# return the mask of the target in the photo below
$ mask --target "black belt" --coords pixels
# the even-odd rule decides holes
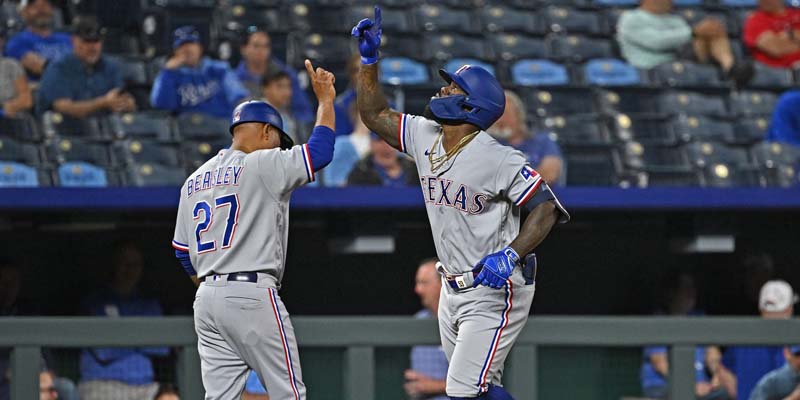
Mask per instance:
[[[258,283],[258,272],[239,272],[237,273],[233,273],[227,274],[227,281],[243,282]],[[207,281],[212,280],[210,281],[220,280],[223,275],[213,274],[207,275],[204,279]]]

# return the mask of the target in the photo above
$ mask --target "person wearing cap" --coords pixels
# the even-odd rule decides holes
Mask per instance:
[[[20,14],[26,26],[25,30],[12,37],[5,48],[5,55],[12,58],[19,60],[31,80],[35,80],[42,76],[46,66],[50,63],[70,54],[72,50],[72,43],[68,34],[53,31],[54,17],[54,10],[50,0],[21,0],[20,5]]]
[[[747,399],[760,379],[770,371],[777,369],[783,366],[786,361],[784,354],[784,349],[780,346],[737,346],[726,349],[723,361],[734,373],[738,377],[737,391],[739,398]],[[762,319],[788,319],[792,317],[797,297],[790,284],[782,280],[770,280],[762,286],[759,297],[759,309]]]
[[[128,93],[122,91],[123,81],[121,71],[118,64],[102,54],[104,31],[93,16],[79,16],[74,19],[72,29],[72,38],[73,52],[52,64],[43,75],[36,104],[37,114],[51,110],[77,118],[82,118],[100,113],[133,111],[136,107],[134,98]]]
[[[787,346],[783,350],[783,354],[786,360],[785,365],[770,372],[759,380],[755,388],[750,395],[749,400],[770,400],[774,399],[787,400],[800,400],[800,345]]]
[[[291,99],[290,111],[297,121],[306,124],[314,121],[314,110],[310,100],[300,83],[297,71],[276,58],[272,56],[272,39],[266,31],[253,26],[248,28],[243,35],[240,48],[241,60],[235,70],[237,76],[254,99],[260,97],[263,84],[263,79],[270,70],[275,69],[284,71],[290,78],[293,95]],[[280,113],[285,116],[284,112]]]
[[[30,110],[33,104],[33,99],[28,81],[23,69],[16,59],[6,57],[0,57],[0,118],[9,117],[13,117],[19,112],[24,112]],[[0,23],[0,48],[4,47],[6,35],[6,27]]]
[[[158,109],[168,110],[174,113],[195,112],[221,118],[228,118],[235,106],[248,97],[249,93],[243,86],[235,74],[225,62],[213,60],[204,56],[199,32],[192,26],[183,26],[176,29],[173,34],[173,54],[155,79],[150,96],[151,105]]]
[[[367,157],[358,162],[348,176],[348,185],[372,185],[392,187],[402,187],[419,185],[419,179],[415,164],[406,157],[376,135],[372,133],[371,148],[371,157]]]

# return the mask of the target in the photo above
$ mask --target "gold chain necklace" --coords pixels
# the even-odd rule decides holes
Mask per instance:
[[[443,131],[438,135],[434,142],[432,147],[429,152],[428,157],[431,167],[431,173],[435,173],[450,160],[463,150],[463,149],[474,137],[478,135],[480,131],[479,130],[467,135],[460,140],[449,152],[445,152],[445,154],[434,158],[433,156],[435,149],[438,149],[443,137]]]

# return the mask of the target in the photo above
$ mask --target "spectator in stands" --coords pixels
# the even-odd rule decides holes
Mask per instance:
[[[262,95],[263,99],[278,110],[283,119],[284,127],[284,131],[297,143],[305,142],[307,133],[306,125],[299,122],[295,117],[291,109],[293,93],[290,76],[284,70],[276,68],[270,68],[262,79]]]
[[[755,388],[750,395],[749,400],[769,400],[773,399],[788,400],[800,400],[800,345],[786,346],[783,351],[786,362],[783,366],[770,372],[759,380]]]
[[[39,376],[40,400],[55,400],[59,398],[57,390],[54,384],[54,375],[49,371],[45,370],[45,371],[40,372]]]
[[[617,27],[617,37],[623,57],[636,68],[649,69],[661,64],[679,59],[686,59],[702,63],[716,62],[720,66],[725,77],[733,80],[741,85],[749,81],[753,74],[752,65],[748,63],[736,63],[727,34],[725,25],[719,20],[709,16],[692,26],[679,16],[671,14],[673,0],[641,0],[639,8],[623,12],[619,19]]]
[[[786,92],[781,95],[774,109],[771,122],[767,132],[766,140],[785,143],[800,147],[800,90],[792,90]]]
[[[310,100],[301,86],[295,70],[272,56],[271,36],[267,32],[251,26],[245,33],[240,49],[242,60],[234,72],[249,91],[252,97],[257,98],[261,96],[262,86],[261,81],[270,68],[284,71],[290,77],[293,95],[291,105],[291,111],[297,120],[304,123],[311,123],[314,119],[314,113]]]
[[[323,179],[323,183],[327,186],[341,187],[346,185],[348,177],[355,165],[370,153],[371,145],[371,133],[361,120],[360,115],[355,107],[355,103],[351,103],[349,112],[354,123],[354,129],[351,134],[337,136],[335,142],[334,155],[330,164],[322,171]]]
[[[728,348],[725,354],[724,361],[738,377],[738,387],[737,391],[742,399],[748,398],[759,380],[770,371],[782,367],[786,361],[782,346],[737,346]],[[759,306],[762,318],[769,319],[788,319],[792,317],[797,297],[791,286],[784,280],[771,280],[764,284],[760,291]]]
[[[18,61],[12,58],[0,57],[0,118],[7,117],[13,117],[19,112],[24,112],[30,110],[33,104],[33,99],[26,75]],[[0,24],[0,49],[4,48],[7,30],[4,24]]]
[[[773,67],[786,68],[794,68],[800,60],[800,10],[793,8],[787,8],[782,0],[758,0],[758,9],[751,13],[745,22],[743,30],[743,41],[755,60]]]
[[[418,177],[415,164],[380,138],[373,134],[371,144],[371,156],[360,161],[351,172],[348,178],[348,184],[353,185],[372,185],[396,187],[400,187],[418,184]]]
[[[736,377],[720,361],[720,350],[715,346],[697,346],[695,353],[695,392],[699,399],[736,399]],[[694,280],[690,275],[679,271],[668,275],[663,290],[661,299],[663,310],[657,313],[679,316],[697,315],[695,308],[697,295]],[[649,398],[662,399],[667,398],[669,370],[668,350],[666,346],[652,346],[644,349],[644,358],[640,373],[640,377],[643,394]]]
[[[183,26],[176,29],[173,34],[173,53],[155,79],[150,96],[152,107],[177,113],[196,112],[220,118],[229,118],[234,107],[248,97],[249,93],[242,85],[236,75],[225,62],[213,60],[204,56],[199,32],[192,26]]]
[[[270,400],[266,389],[261,383],[257,375],[254,371],[251,371],[248,377],[243,394],[242,395],[242,400]]]
[[[42,76],[47,65],[69,54],[72,50],[72,44],[69,35],[53,31],[54,15],[54,10],[50,0],[22,0],[20,4],[21,16],[27,28],[10,39],[5,49],[5,55],[19,60],[27,72],[30,79],[37,79]]]
[[[352,54],[347,64],[347,69],[349,80],[348,88],[337,96],[334,106],[336,114],[337,127],[336,128],[336,136],[347,135],[354,131],[356,125],[353,116],[350,112],[351,107],[355,104],[356,97],[356,93],[355,89],[358,77],[358,73],[361,63],[361,59],[359,54]]]
[[[441,346],[414,346],[411,350],[411,368],[404,372],[405,383],[404,388],[407,394],[413,399],[448,400],[445,389],[448,365],[446,356]],[[417,270],[415,280],[415,292],[419,297],[424,308],[415,314],[416,319],[436,319],[438,315],[439,299],[442,286],[440,276],[436,268],[437,259],[433,258],[422,261]]]
[[[177,390],[173,385],[169,384],[161,384],[156,394],[153,398],[153,400],[180,400],[179,394]]]
[[[81,400],[137,400],[153,398],[158,390],[158,385],[154,380],[154,372],[150,356],[165,356],[170,351],[164,347],[157,348],[96,348],[83,350],[80,357],[80,367],[82,380],[79,386]],[[84,302],[84,306],[89,315],[113,318],[136,316],[158,316],[162,314],[160,304],[155,300],[146,298],[139,294],[138,287],[144,265],[142,253],[135,244],[127,242],[116,245],[111,260],[113,271],[109,288],[93,295]]]
[[[102,54],[103,42],[105,31],[93,16],[79,16],[73,21],[72,34],[73,53],[67,55],[50,65],[42,78],[36,104],[38,114],[51,110],[77,118],[83,118],[95,114],[109,112],[124,112],[133,111],[136,107],[134,97],[122,91],[122,75],[118,64]]]
[[[503,114],[487,132],[504,144],[510,145],[524,153],[529,162],[544,179],[548,183],[553,185],[559,183],[563,163],[560,148],[548,135],[531,133],[527,124],[527,114],[523,102],[513,91],[505,90],[506,106]]]

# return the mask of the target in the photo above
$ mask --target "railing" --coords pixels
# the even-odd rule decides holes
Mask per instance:
[[[505,381],[509,390],[518,399],[537,399],[537,349],[544,346],[636,347],[650,345],[670,345],[670,389],[675,399],[694,399],[694,346],[706,344],[727,345],[783,345],[800,343],[800,319],[786,320],[763,320],[755,318],[727,318],[707,317],[685,318],[647,317],[532,317],[519,337],[507,363]],[[0,318],[0,347],[12,347],[12,400],[36,398],[41,347],[171,346],[180,348],[177,369],[178,385],[185,399],[203,399],[196,340],[191,317],[165,317],[158,318]],[[375,348],[407,346],[422,344],[439,344],[437,322],[401,317],[294,317],[293,322],[300,347],[346,347],[344,398],[348,400],[373,400],[375,396]]]

